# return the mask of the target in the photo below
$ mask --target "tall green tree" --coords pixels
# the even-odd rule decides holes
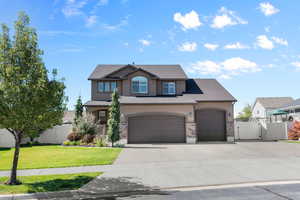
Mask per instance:
[[[243,108],[242,112],[239,113],[237,117],[238,120],[245,121],[249,121],[250,117],[251,119],[252,113],[251,105],[247,104],[249,105],[247,105]]]
[[[112,146],[113,148],[114,144],[114,143],[120,140],[120,129],[119,131],[120,123],[120,108],[119,95],[117,91],[114,91],[112,94],[112,103],[109,110],[108,129],[108,138],[110,142],[111,140]]]
[[[79,120],[83,117],[83,113],[84,109],[83,104],[81,98],[81,96],[79,96],[76,103],[75,108],[75,115],[74,120],[75,124],[78,124]]]
[[[38,46],[38,38],[35,29],[29,27],[30,19],[24,12],[20,12],[17,20],[14,25],[15,35],[11,41],[8,27],[2,24],[2,31],[0,34],[0,127],[5,128],[12,134],[15,140],[15,147],[13,161],[10,178],[6,183],[12,185],[21,184],[17,179],[17,169],[20,149],[20,145],[22,138],[29,136],[36,130],[45,130],[61,123],[64,112],[66,108],[66,99],[64,91],[65,87],[63,80],[57,79],[57,71],[53,69],[52,78],[48,78],[48,72],[43,62],[41,57],[43,53]],[[31,160],[36,158],[27,158]]]

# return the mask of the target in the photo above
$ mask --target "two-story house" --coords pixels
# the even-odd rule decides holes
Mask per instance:
[[[108,114],[108,110],[111,103],[111,95],[114,90],[118,91],[120,95],[121,123],[121,136],[124,141],[128,143],[195,143],[199,141],[234,141],[234,124],[233,115],[235,98],[227,91],[214,79],[188,79],[180,65],[98,65],[92,73],[89,78],[91,82],[91,100],[85,103],[87,112],[92,113],[101,124],[106,124]]]

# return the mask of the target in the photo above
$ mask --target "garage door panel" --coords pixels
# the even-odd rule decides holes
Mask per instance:
[[[128,142],[131,143],[180,143],[185,142],[185,134],[184,117],[164,115],[147,115],[143,116],[130,117],[128,120],[129,125],[128,136]]]
[[[197,131],[198,141],[225,141],[226,139],[226,135],[225,120],[226,122],[225,115],[225,111],[217,110],[200,110],[196,111]]]

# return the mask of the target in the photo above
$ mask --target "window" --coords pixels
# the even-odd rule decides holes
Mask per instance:
[[[168,95],[174,95],[176,92],[175,82],[163,82],[163,94]]]
[[[104,110],[100,110],[99,113],[99,120],[100,124],[106,124],[107,120],[107,112]]]
[[[117,89],[117,85],[116,81],[101,81],[99,82],[98,83],[98,91],[101,92],[112,92],[116,90]]]
[[[148,79],[142,76],[138,76],[133,78],[132,79],[131,84],[133,94],[134,93],[144,94],[148,93]]]

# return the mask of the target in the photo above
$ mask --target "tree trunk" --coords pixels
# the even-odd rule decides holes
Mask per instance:
[[[13,165],[11,171],[10,179],[6,182],[6,184],[11,185],[18,185],[22,183],[17,180],[17,169],[19,157],[20,148],[21,138],[21,134],[19,133],[15,133],[15,148],[13,161]]]

